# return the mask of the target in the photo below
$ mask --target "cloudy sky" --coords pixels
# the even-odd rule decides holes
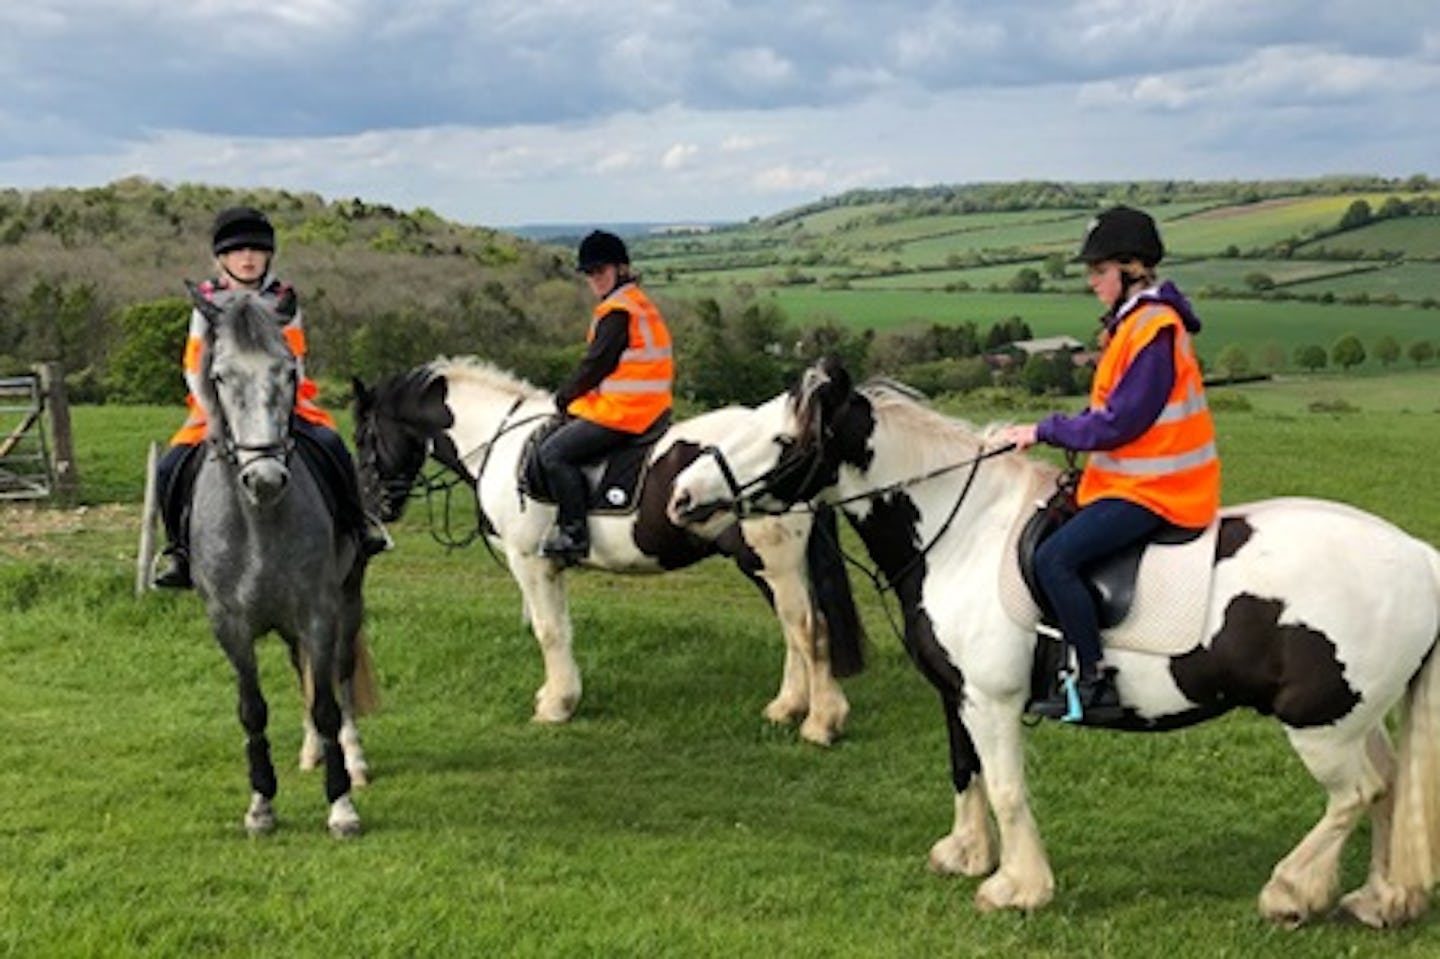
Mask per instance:
[[[1405,0],[564,0],[4,0],[0,19],[0,187],[89,186],[136,174],[163,181],[278,187],[434,210],[450,218],[482,225],[744,220],[854,188],[1027,179],[1246,179],[1349,173],[1440,175],[1440,1]]]

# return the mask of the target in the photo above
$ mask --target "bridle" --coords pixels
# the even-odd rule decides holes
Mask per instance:
[[[293,412],[287,419],[283,435],[274,442],[257,444],[238,442],[233,435],[229,422],[219,398],[218,379],[212,371],[206,373],[210,393],[216,400],[211,415],[213,426],[206,441],[220,460],[237,469],[241,469],[263,459],[272,459],[287,467],[295,445],[293,433]],[[287,401],[286,409],[294,409],[293,391]],[[242,454],[252,454],[244,457],[246,462],[241,464]]]
[[[817,432],[818,438],[802,445],[794,437],[782,436],[774,439],[783,449],[775,466],[746,482],[740,482],[722,450],[714,445],[703,447],[700,454],[713,458],[728,488],[730,499],[721,503],[740,519],[756,515],[781,515],[792,512],[815,512],[815,505],[805,497],[814,493],[808,486],[825,467],[826,459],[822,440],[833,438],[833,431],[827,423]],[[847,553],[840,542],[827,536],[830,545],[845,563],[858,569],[873,583],[896,636],[904,636],[883,599],[885,593],[893,591],[915,571],[950,529],[974,484],[980,465],[987,459],[1013,451],[1016,444],[1009,443],[988,450],[983,447],[974,456],[827,503],[832,508],[867,500],[880,500],[895,493],[963,469],[969,469],[959,493],[944,520],[928,542],[891,576],[870,568]],[[776,492],[773,485],[800,471],[803,466],[804,478],[793,498]],[[757,501],[768,496],[783,504],[779,509],[761,507]],[[801,449],[786,462],[786,451]]]

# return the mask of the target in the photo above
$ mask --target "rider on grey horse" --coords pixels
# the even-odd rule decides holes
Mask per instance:
[[[388,548],[388,539],[371,531],[361,508],[352,458],[329,413],[318,405],[318,386],[304,374],[306,343],[302,316],[294,289],[270,272],[276,247],[274,227],[263,212],[243,205],[220,211],[214,222],[211,245],[219,275],[201,284],[199,290],[208,301],[220,304],[241,293],[249,291],[273,314],[297,362],[298,382],[295,405],[296,431],[324,450],[337,489],[338,509],[358,529],[363,547],[370,555]],[[171,438],[169,448],[157,466],[157,481],[169,545],[164,552],[169,564],[156,576],[155,586],[188,589],[191,585],[185,515],[188,510],[193,467],[183,467],[208,433],[207,413],[197,398],[205,337],[210,320],[198,309],[193,309],[183,359],[189,417]]]

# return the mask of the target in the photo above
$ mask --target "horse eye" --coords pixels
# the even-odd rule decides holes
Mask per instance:
[[[774,436],[774,442],[784,450],[788,449],[794,446],[796,442],[795,437],[785,434]]]

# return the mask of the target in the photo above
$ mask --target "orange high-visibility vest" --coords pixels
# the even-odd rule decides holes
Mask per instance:
[[[1120,322],[1097,367],[1091,387],[1091,409],[1103,409],[1110,394],[1141,350],[1166,328],[1174,329],[1174,383],[1160,416],[1140,437],[1118,448],[1089,454],[1076,499],[1082,507],[1100,498],[1120,498],[1142,505],[1176,525],[1192,528],[1205,527],[1219,511],[1220,471],[1213,424],[1203,388],[1202,376],[1190,338],[1178,313],[1166,305],[1144,304]]]
[[[206,412],[194,393],[201,374],[203,346],[208,321],[199,310],[193,310],[183,358],[184,375],[189,387],[186,398],[189,414],[185,422],[170,438],[169,445],[194,445],[204,441],[208,428]],[[318,403],[318,386],[303,372],[307,349],[301,313],[298,309],[282,328],[282,333],[299,366],[299,379],[294,412],[306,421],[335,430],[335,421]],[[272,281],[266,283],[260,295],[271,306],[271,301],[288,291],[286,287]],[[200,287],[207,295],[220,291],[213,281],[208,281]]]
[[[634,434],[642,433],[672,406],[673,372],[672,345],[669,330],[654,303],[632,282],[620,287],[595,306],[586,341],[592,342],[600,319],[617,310],[625,310],[629,316],[629,342],[616,369],[594,389],[574,399],[566,408],[571,414],[610,428]]]

